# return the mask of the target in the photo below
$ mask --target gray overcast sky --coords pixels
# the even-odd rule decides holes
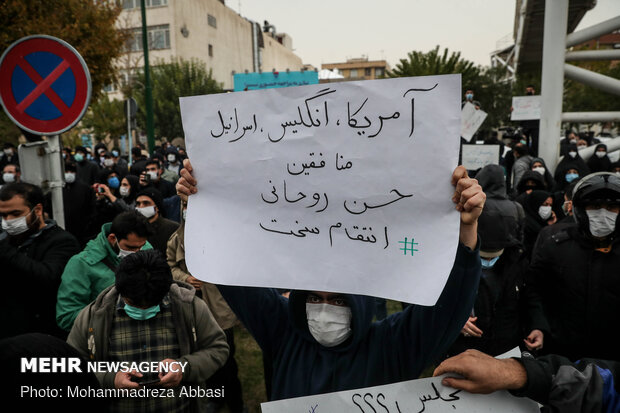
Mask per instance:
[[[305,62],[320,68],[321,63],[341,62],[349,58],[367,55],[370,60],[386,59],[392,67],[411,50],[429,51],[437,45],[461,52],[462,57],[482,65],[490,65],[490,54],[496,47],[497,42],[508,35],[512,36],[515,12],[515,0],[302,0],[225,0],[228,7],[241,12],[241,15],[262,24],[265,19],[276,27],[276,31],[287,33],[292,37],[295,52]],[[597,6],[586,14],[578,29],[586,27],[620,14],[620,0],[598,0]]]

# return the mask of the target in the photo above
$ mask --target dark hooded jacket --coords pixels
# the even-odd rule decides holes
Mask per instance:
[[[555,180],[552,175],[543,158],[533,158],[530,164],[530,169],[531,169],[534,163],[538,162],[542,164],[542,165],[545,169],[544,178],[544,183],[545,181],[547,191],[551,191],[555,188],[556,184]]]
[[[535,171],[529,170],[524,173],[516,188],[516,191],[513,195],[518,202],[522,203],[523,199],[527,196],[526,191],[529,190],[535,190],[550,191],[553,189],[547,187],[543,176],[539,173]],[[531,184],[533,180],[534,185]]]
[[[601,244],[585,233],[576,222],[571,224],[557,224],[545,228],[540,232],[527,273],[525,294],[528,296],[530,321],[529,330],[538,329],[544,332],[544,346],[541,354],[558,354],[563,355],[574,361],[586,357],[592,357],[613,360],[620,360],[620,331],[617,327],[617,318],[620,313],[620,277],[618,277],[620,265],[620,235],[613,238],[609,248],[600,248]]]
[[[504,176],[503,168],[498,165],[487,165],[476,174],[476,178],[481,186],[487,197],[484,208],[484,217],[481,216],[478,223],[479,227],[479,234],[483,231],[485,226],[501,225],[504,227],[509,240],[506,245],[499,247],[500,248],[522,244],[523,240],[523,227],[525,215],[522,206],[516,202],[509,200],[506,191],[506,182]]]
[[[246,287],[217,286],[231,308],[256,340],[273,367],[271,400],[275,400],[379,385],[418,378],[423,369],[440,358],[456,338],[465,323],[473,305],[481,271],[478,250],[472,251],[460,244],[451,274],[437,303],[433,307],[413,305],[378,322],[372,323],[374,312],[374,297],[345,295],[352,312],[352,336],[342,344],[329,348],[322,346],[313,338],[308,329],[305,306],[307,292],[295,291],[291,292],[289,301],[273,289]]]
[[[604,144],[598,144],[595,149],[595,153],[591,156],[587,163],[590,173],[601,172],[606,172],[611,171],[611,167],[612,163],[607,154],[601,158],[595,155],[599,148],[604,148],[607,153],[607,146]]]
[[[542,229],[548,225],[546,220],[541,218],[538,212],[539,208],[547,198],[552,197],[551,193],[544,191],[534,190],[524,198],[523,206],[525,211],[524,244],[526,257],[530,257],[535,243],[539,233]]]
[[[556,186],[555,191],[563,191],[564,189],[569,183],[566,179],[565,175],[569,169],[577,169],[580,178],[590,174],[589,169],[585,161],[580,156],[577,149],[577,145],[571,143],[568,150],[577,152],[576,158],[571,158],[567,153],[558,164],[555,171],[554,178],[556,182]]]

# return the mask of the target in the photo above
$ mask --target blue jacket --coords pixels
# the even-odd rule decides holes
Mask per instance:
[[[331,348],[323,347],[313,338],[308,329],[305,307],[306,291],[292,291],[289,301],[273,289],[245,287],[217,286],[231,308],[256,340],[273,365],[271,400],[275,400],[379,385],[418,378],[423,370],[441,357],[455,340],[466,321],[473,306],[481,272],[479,253],[459,245],[454,265],[445,287],[435,306],[430,307],[414,305],[379,322],[372,322],[374,307],[372,296],[345,295],[352,310],[352,336],[342,344]]]

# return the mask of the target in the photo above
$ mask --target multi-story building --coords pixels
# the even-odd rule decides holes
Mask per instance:
[[[300,70],[303,66],[302,61],[292,50],[292,39],[286,34],[275,33],[275,28],[266,21],[263,25],[246,19],[224,4],[224,0],[146,0],[147,33],[149,46],[149,61],[151,65],[174,58],[196,58],[205,62],[208,69],[211,69],[214,77],[227,90],[233,90],[233,77],[235,73],[270,71]],[[143,66],[142,26],[140,0],[123,0],[122,4],[123,10],[117,20],[117,28],[131,32],[131,36],[126,45],[126,52],[114,63],[119,71],[121,82],[126,81]],[[106,88],[111,98],[122,98],[117,86],[112,85]]]
[[[320,65],[322,69],[330,69],[328,70],[338,69],[344,78],[343,80],[369,80],[381,78],[383,76],[390,70],[389,64],[384,60],[369,61],[368,57],[357,58],[347,59],[347,61],[342,63],[329,63]]]

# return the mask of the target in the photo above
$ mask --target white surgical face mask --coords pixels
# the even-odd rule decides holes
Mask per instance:
[[[542,204],[539,208],[539,209],[538,213],[541,218],[545,220],[549,219],[551,216],[552,211],[552,207],[550,206],[542,206]]]
[[[137,207],[136,210],[144,216],[144,217],[149,218],[153,217],[155,214],[155,207],[153,206],[146,206],[148,207],[143,207],[141,208]]]
[[[11,183],[15,181],[15,175],[12,173],[4,173],[3,175],[3,179],[5,183]]]
[[[602,158],[606,156],[606,152],[601,151],[597,151],[596,153],[595,151],[595,155],[600,158]]]
[[[544,176],[545,172],[546,171],[544,167],[536,167],[531,170],[535,171]]]
[[[110,167],[114,165],[114,160],[109,158],[105,158],[103,162],[104,165],[108,167]]]
[[[118,258],[122,259],[123,258],[134,253],[134,251],[132,251],[121,249],[118,240],[116,244],[119,250],[118,257]]]
[[[176,155],[172,154],[168,154],[167,156],[167,160],[172,163],[174,163],[176,160]]]
[[[4,153],[8,156],[12,156],[13,154],[13,150],[11,149],[4,149]]]
[[[71,172],[67,172],[66,174],[65,172],[65,180],[67,183],[71,183],[75,182],[76,176],[76,174]]]
[[[152,181],[157,180],[158,176],[157,172],[155,171],[147,171],[147,173],[150,177],[151,182]]]
[[[31,210],[31,212],[24,216],[9,220],[2,218],[2,229],[12,236],[18,235],[26,232],[29,228],[27,221],[27,217],[35,210]]]
[[[612,212],[604,208],[599,208],[601,209],[585,210],[589,220],[589,228],[592,235],[596,237],[605,237],[612,233],[615,229],[618,213]]]
[[[571,151],[567,154],[571,157],[574,158],[577,156],[577,152],[573,151]]]
[[[306,303],[306,309],[309,331],[318,343],[326,347],[333,347],[342,343],[348,339],[352,332],[350,327],[352,315],[351,308],[344,306],[338,306],[327,304],[318,304]]]
[[[125,187],[121,186],[119,189],[119,192],[122,197],[126,197],[128,196],[130,192],[130,188],[129,187]]]

